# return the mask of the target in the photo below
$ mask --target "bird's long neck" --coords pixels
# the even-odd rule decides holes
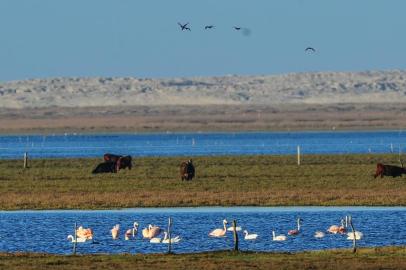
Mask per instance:
[[[224,231],[228,230],[226,228],[226,224],[227,223],[223,222]]]
[[[298,218],[297,223],[297,230],[300,231],[300,221]]]
[[[275,240],[275,232],[273,231],[272,230],[273,240]]]

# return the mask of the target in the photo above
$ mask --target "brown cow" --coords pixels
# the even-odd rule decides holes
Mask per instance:
[[[180,166],[180,170],[181,180],[191,180],[194,178],[195,174],[195,169],[191,159],[185,162],[182,162]]]
[[[119,169],[124,169],[128,167],[129,170],[131,170],[132,166],[132,157],[130,156],[123,156],[118,159],[116,164],[117,168],[117,171],[121,170]]]
[[[385,165],[381,163],[378,163],[377,166],[376,172],[374,176],[374,178],[381,176],[382,179],[384,175],[385,176],[389,176],[396,177],[398,176],[400,177],[403,175],[401,174],[406,174],[406,169],[402,167],[391,165]]]
[[[130,156],[124,156],[107,153],[105,153],[103,158],[105,162],[109,162],[108,161],[117,163],[116,164],[116,170],[117,172],[121,169],[129,168],[127,169],[131,170],[132,166],[132,157]]]

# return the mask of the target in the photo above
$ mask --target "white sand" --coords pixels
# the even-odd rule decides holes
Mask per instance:
[[[380,71],[375,72],[345,73],[339,72],[305,73],[268,76],[238,76],[161,79],[115,78],[64,78],[38,79],[0,83],[0,108],[30,108],[63,107],[111,106],[130,105],[179,105],[250,104],[264,105],[293,103],[312,104],[355,103],[393,103],[406,102],[406,71]]]

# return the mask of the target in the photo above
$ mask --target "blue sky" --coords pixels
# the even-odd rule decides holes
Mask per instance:
[[[218,76],[229,74],[277,74],[291,72],[324,71],[346,71],[396,69],[406,69],[406,1],[402,0],[243,0],[43,0],[0,0],[0,81],[63,76],[67,77],[112,76],[161,77]],[[180,32],[177,22],[189,22],[192,32]],[[247,37],[231,28],[235,25],[250,29],[251,34]],[[307,54],[303,51],[308,45],[317,49],[317,54]],[[216,24],[216,29],[209,31],[202,29],[207,24]]]

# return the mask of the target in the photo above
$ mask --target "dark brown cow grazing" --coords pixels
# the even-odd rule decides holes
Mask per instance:
[[[191,180],[194,178],[195,174],[195,169],[191,159],[185,162],[182,162],[180,166],[180,170],[181,180]]]
[[[128,168],[130,171],[132,167],[132,157],[130,156],[123,156],[119,158],[116,163],[117,171],[120,171],[118,170]]]
[[[127,169],[131,170],[132,166],[132,157],[130,156],[124,156],[107,153],[103,157],[105,162],[109,161],[117,163],[116,164],[116,170],[118,171],[121,169],[129,168]]]
[[[116,167],[116,163],[111,161],[108,161],[101,163],[96,166],[96,167],[92,172],[92,174],[105,173],[115,173],[117,172]]]
[[[391,165],[386,165],[379,163],[378,162],[376,172],[374,176],[374,178],[381,176],[382,179],[384,175],[385,176],[389,176],[396,177],[398,176],[400,177],[403,175],[401,174],[406,174],[406,169],[402,167]]]

